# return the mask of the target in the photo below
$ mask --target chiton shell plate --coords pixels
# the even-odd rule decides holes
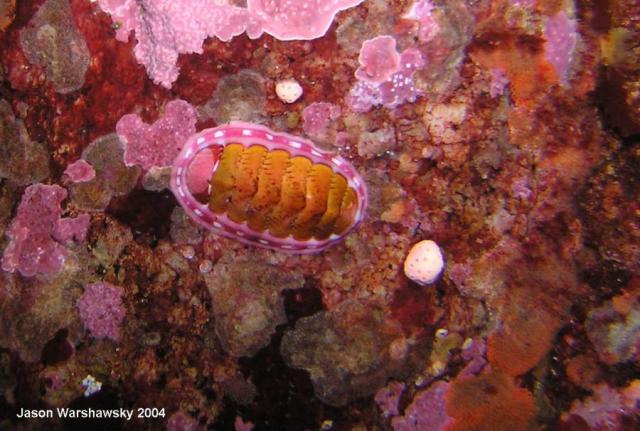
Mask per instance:
[[[193,220],[210,230],[226,237],[256,246],[295,253],[312,253],[320,251],[339,241],[359,224],[365,215],[367,200],[366,185],[356,169],[346,160],[338,155],[318,149],[311,141],[285,133],[275,132],[264,126],[242,122],[233,122],[222,126],[204,130],[188,138],[172,167],[171,189],[181,205]]]

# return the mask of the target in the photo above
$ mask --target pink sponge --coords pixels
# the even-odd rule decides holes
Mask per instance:
[[[120,339],[120,326],[125,316],[125,309],[122,302],[123,289],[105,282],[97,282],[87,286],[84,292],[77,302],[77,307],[84,325],[89,331],[94,338],[107,338],[117,341]]]
[[[61,203],[67,196],[67,191],[60,186],[52,185],[35,184],[26,188],[18,209],[16,217],[7,232],[10,241],[4,252],[2,259],[2,269],[9,272],[17,270],[24,276],[29,277],[39,274],[54,274],[62,268],[67,254],[65,242],[73,239],[79,242],[84,241],[90,220],[88,215],[84,214],[76,218],[61,218]]]

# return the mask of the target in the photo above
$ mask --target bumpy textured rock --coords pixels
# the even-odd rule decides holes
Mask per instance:
[[[258,261],[248,260],[234,262],[232,257],[216,263],[212,272],[205,277],[212,299],[213,313],[216,318],[215,325],[217,335],[224,349],[232,356],[251,356],[269,343],[277,325],[284,323],[286,319],[281,291],[285,289],[296,289],[302,287],[304,280],[301,274],[294,272],[282,272],[275,267]]]
[[[466,2],[459,0],[448,0],[445,4],[432,8],[428,5],[423,6],[428,13],[418,14],[411,18],[419,22],[418,37],[420,41],[419,49],[425,56],[425,65],[417,70],[414,76],[415,85],[422,94],[430,100],[439,101],[444,99],[454,89],[458,86],[461,80],[460,71],[467,54],[467,48],[474,35],[475,22],[471,11]]]
[[[640,133],[640,47],[636,42],[640,34],[640,4],[633,0],[615,0],[602,5],[603,10],[601,13],[611,17],[609,22],[610,26],[607,37],[607,42],[604,46],[603,52],[607,66],[602,76],[603,84],[600,91],[600,99],[607,108],[605,114],[616,127],[620,128],[623,134],[627,136]]]
[[[310,374],[316,396],[326,403],[337,406],[343,405],[356,398],[370,395],[384,385],[389,377],[398,372],[400,367],[405,363],[407,351],[396,348],[404,343],[402,332],[397,322],[387,319],[384,310],[366,301],[349,301],[341,304],[334,310],[321,312],[309,317],[304,317],[297,322],[294,330],[285,333],[281,347],[282,356],[290,366],[307,370]]]
[[[66,94],[79,89],[84,85],[85,73],[89,65],[90,55],[85,41],[75,25],[68,0],[47,0],[38,10],[26,28],[21,31],[21,44],[25,54],[30,63],[43,67],[46,73],[47,79],[52,82],[55,89],[58,93]]]
[[[0,346],[16,352],[23,361],[30,362],[40,361],[43,348],[54,336],[58,330],[72,326],[77,318],[73,305],[79,294],[78,283],[83,277],[78,261],[70,255],[61,271],[48,279],[41,277],[26,278],[0,272],[0,331]]]
[[[111,134],[94,140],[83,152],[82,158],[95,169],[95,177],[89,181],[71,184],[70,190],[73,201],[82,209],[92,211],[101,211],[107,207],[112,197],[126,194],[130,192],[136,184],[141,170],[137,166],[127,167],[123,161],[124,148],[116,134]]]
[[[240,71],[236,74],[225,76],[219,83],[211,98],[199,109],[200,119],[212,119],[218,124],[223,124],[232,121],[246,121],[252,123],[263,123],[266,100],[265,79],[256,71],[246,69]]]
[[[20,185],[26,185],[43,180],[49,175],[49,157],[45,146],[31,140],[23,122],[15,117],[12,109],[8,102],[0,99],[0,178],[7,178]]]
[[[640,148],[636,145],[626,148],[622,147],[606,161],[601,164],[592,174],[579,201],[584,211],[583,216],[585,225],[593,238],[595,245],[603,258],[617,262],[636,272],[640,269],[640,177],[636,174],[640,168]]]
[[[624,294],[616,297],[590,312],[586,322],[587,333],[594,346],[600,360],[607,364],[612,365],[623,362],[635,361],[640,358],[640,291],[633,294]]]
[[[203,229],[192,220],[180,206],[177,206],[171,214],[171,220],[170,235],[173,241],[179,244],[190,244],[194,245],[202,242],[202,233]]]

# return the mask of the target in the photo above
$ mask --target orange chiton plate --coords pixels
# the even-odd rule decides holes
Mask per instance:
[[[171,181],[171,188],[178,201],[192,218],[203,226],[224,236],[257,246],[298,253],[310,253],[320,251],[339,241],[364,218],[367,200],[366,186],[361,177],[351,164],[340,156],[320,150],[309,140],[284,133],[275,132],[261,125],[239,122],[201,131],[188,139],[173,165]]]

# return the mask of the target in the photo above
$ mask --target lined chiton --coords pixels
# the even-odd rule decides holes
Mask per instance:
[[[367,197],[365,184],[353,166],[340,156],[317,149],[309,140],[284,133],[275,132],[261,125],[233,122],[226,125],[201,131],[188,139],[177,158],[172,169],[171,188],[178,201],[189,215],[200,224],[217,233],[256,246],[299,253],[308,253],[322,250],[340,240],[361,221],[365,213]]]

